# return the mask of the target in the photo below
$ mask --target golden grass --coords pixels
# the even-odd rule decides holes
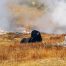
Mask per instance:
[[[53,46],[52,44],[54,43],[63,41],[63,37],[64,39],[63,35],[60,39],[55,39],[55,37],[51,39],[45,35],[46,36],[42,35],[46,38],[44,38],[44,44],[43,42],[39,43],[28,43],[24,44],[26,43],[21,44],[19,43],[20,39],[19,37],[19,39],[17,38],[14,40],[6,40],[8,39],[4,40],[1,40],[0,43],[0,66],[66,66],[66,47],[58,46]]]
[[[0,61],[7,60],[21,61],[22,61],[26,60],[24,61],[29,60],[34,60],[38,59],[51,58],[56,58],[54,57],[59,58],[65,59],[63,58],[66,57],[66,48],[60,47],[56,46],[58,47],[54,47],[50,46],[52,47],[48,46],[43,45],[45,44],[40,43],[36,44],[38,43],[31,43],[33,44],[29,43],[31,44],[19,44],[7,45],[9,46],[5,45],[1,45],[0,48]]]
[[[58,46],[54,47],[50,46],[52,47],[46,46],[45,45],[41,43],[36,43],[24,44],[20,44],[16,43],[18,44],[15,44],[11,45],[13,44],[9,45],[0,45],[0,66],[66,66],[66,48],[60,47]]]
[[[47,59],[43,59],[35,60],[36,61],[32,60],[31,61],[27,61],[23,62],[25,61],[19,62],[6,61],[1,63],[0,62],[0,66],[66,66],[66,60],[64,60],[57,58],[59,59],[55,58],[51,58]]]

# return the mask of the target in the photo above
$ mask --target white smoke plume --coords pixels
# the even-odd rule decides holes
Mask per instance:
[[[12,1],[8,0],[2,0],[0,3],[0,27],[4,30],[9,32],[14,31],[12,32],[16,32],[20,31],[18,32],[23,32],[23,30],[27,27],[32,30],[32,29],[36,29],[42,32],[51,33],[59,34],[60,33],[66,33],[66,18],[65,20],[66,16],[66,4],[65,0],[39,0],[39,2],[37,2],[37,0],[10,0]],[[36,3],[36,6],[34,6],[36,1],[37,5]],[[40,11],[40,6],[42,7]],[[42,6],[44,5],[45,7]],[[25,11],[24,9],[25,7]]]

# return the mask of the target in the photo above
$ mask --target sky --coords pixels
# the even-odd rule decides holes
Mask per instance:
[[[31,4],[36,4],[33,2],[35,2],[34,0],[30,1],[32,0],[1,0],[0,3],[0,31],[4,30],[2,31],[15,32],[24,32],[26,27],[29,26],[34,29],[38,29],[36,30],[46,33],[50,33],[61,34],[59,33],[63,34],[61,33],[66,33],[66,1],[64,0],[39,0],[39,4],[44,4],[46,8],[45,8],[41,10],[36,9],[36,8],[31,6]]]

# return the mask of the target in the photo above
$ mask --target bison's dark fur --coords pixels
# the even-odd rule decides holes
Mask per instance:
[[[40,32],[36,30],[33,30],[31,33],[31,37],[29,38],[23,38],[21,41],[21,43],[25,43],[36,42],[41,42],[42,40],[42,38]]]

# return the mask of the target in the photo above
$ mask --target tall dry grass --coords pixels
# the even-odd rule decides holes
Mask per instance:
[[[13,36],[13,35],[10,34],[8,35],[9,34],[0,36],[0,66],[66,66],[66,48],[61,46],[56,45],[59,43],[61,45],[60,43],[63,43],[65,35],[54,35],[50,34],[52,35],[48,34],[42,34],[42,39],[44,40],[40,43],[25,43],[27,44],[24,43],[20,44],[21,39],[24,38],[30,37],[30,34],[26,35],[28,34],[24,34],[16,35],[15,39]]]
[[[58,46],[53,46],[45,45],[42,43],[31,43],[27,44],[29,43],[25,44],[21,44],[17,43],[16,44],[6,45],[0,45],[0,62],[7,60],[8,60],[12,61],[10,60],[15,61],[23,61],[34,60],[39,59],[52,58],[59,58],[64,59],[66,56],[66,48]]]

